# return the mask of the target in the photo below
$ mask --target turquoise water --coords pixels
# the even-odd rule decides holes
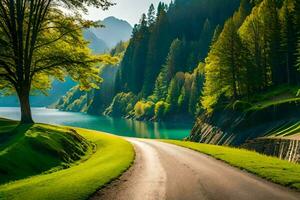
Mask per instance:
[[[93,116],[81,113],[62,112],[54,109],[38,108],[33,108],[32,111],[35,122],[51,124],[58,125],[63,125],[72,126],[91,129],[110,133],[122,136],[133,137],[145,138],[168,139],[182,139],[187,136],[188,136],[192,127],[192,122],[161,122],[157,123],[149,122],[143,122],[132,120],[125,119],[121,118],[114,118],[103,116]],[[19,108],[5,107],[0,107],[0,117],[2,117],[16,120],[20,120],[20,113]]]

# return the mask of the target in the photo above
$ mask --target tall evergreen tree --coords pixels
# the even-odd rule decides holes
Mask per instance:
[[[284,74],[285,70],[280,63],[280,26],[278,12],[277,4],[276,0],[265,0],[261,3],[263,4],[262,11],[263,15],[262,16],[264,21],[264,25],[267,30],[268,46],[267,51],[268,49],[268,62],[272,69],[272,83],[275,85],[281,84],[285,82],[284,78],[285,77],[281,75]]]
[[[295,22],[294,22],[296,27],[297,35],[297,54],[296,52],[297,59],[297,63],[296,65],[299,70],[300,68],[300,1],[298,0],[294,0],[294,7],[295,19],[294,17]]]
[[[294,24],[294,18],[293,20],[294,14],[290,7],[291,5],[289,0],[285,0],[280,12],[281,14],[281,53],[284,59],[282,59],[282,63],[285,67],[285,73],[286,71],[285,79],[288,84],[296,83],[297,81],[297,77],[296,75],[297,73],[295,65],[296,64],[296,60],[295,56],[296,52],[296,32]]]
[[[169,31],[169,23],[166,11],[166,5],[163,3],[159,3],[158,10],[156,22],[151,31],[151,34],[149,39],[148,48],[146,56],[145,75],[142,94],[146,97],[151,94],[154,88],[155,81],[160,71],[161,67],[165,61],[170,45],[170,38],[168,33]]]
[[[150,26],[154,24],[155,22],[155,9],[153,4],[151,4],[148,10],[147,16],[148,26]]]

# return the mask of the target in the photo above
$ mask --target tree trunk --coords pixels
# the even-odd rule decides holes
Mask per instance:
[[[29,90],[25,90],[21,92],[18,92],[19,102],[20,100],[21,116],[21,123],[24,124],[33,124],[34,122],[32,118],[31,107],[30,108],[29,92],[30,94]]]

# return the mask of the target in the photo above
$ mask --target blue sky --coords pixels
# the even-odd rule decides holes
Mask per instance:
[[[87,19],[97,21],[95,20],[100,20],[110,16],[114,16],[118,18],[123,19],[127,21],[132,25],[136,24],[139,20],[142,14],[143,13],[147,12],[148,8],[152,2],[156,7],[160,1],[167,3],[171,2],[171,0],[113,0],[111,1],[117,3],[116,5],[112,7],[107,11],[102,11],[101,9],[91,8],[89,9],[89,13],[84,17]]]

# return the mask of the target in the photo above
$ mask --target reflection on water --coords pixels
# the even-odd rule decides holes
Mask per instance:
[[[38,108],[32,108],[33,117],[36,122],[43,123],[62,125],[73,126],[92,129],[106,132],[111,133],[118,135],[132,137],[149,138],[172,139],[181,139],[189,135],[190,130],[192,126],[192,122],[168,122],[162,123],[154,122],[142,122],[133,120],[118,118],[114,118],[103,116],[93,116],[81,113],[62,112],[54,109]],[[3,117],[12,119],[19,120],[20,116],[19,108],[0,107],[0,117]]]

